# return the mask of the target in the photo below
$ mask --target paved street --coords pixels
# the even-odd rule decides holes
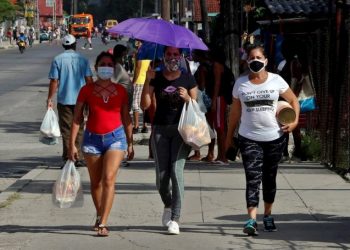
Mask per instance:
[[[46,44],[36,45],[21,55],[17,48],[0,50],[0,250],[63,249],[147,249],[158,250],[183,249],[187,250],[260,249],[350,249],[350,235],[349,230],[350,184],[318,163],[301,163],[281,164],[278,176],[278,189],[274,211],[278,232],[268,233],[262,231],[262,217],[258,218],[260,233],[258,237],[248,237],[242,234],[243,223],[247,219],[245,208],[245,178],[241,163],[237,162],[224,167],[205,164],[187,162],[185,172],[185,199],[182,211],[180,236],[171,236],[166,234],[166,229],[161,226],[162,204],[155,186],[154,163],[146,160],[148,156],[147,146],[135,146],[136,158],[129,166],[119,170],[116,186],[116,197],[109,221],[111,232],[109,238],[97,238],[90,229],[94,222],[94,211],[89,189],[88,175],[86,168],[79,168],[83,181],[84,193],[80,208],[61,209],[54,207],[51,200],[52,186],[59,173],[61,145],[47,146],[38,141],[40,124],[46,108],[45,103],[48,87],[47,75],[52,57],[64,50],[59,46]],[[91,51],[86,50],[81,52],[88,56],[92,65],[96,56],[104,48],[100,43]]]
[[[31,169],[39,165],[43,165],[48,163],[57,164],[61,153],[61,145],[52,146],[48,146],[38,142],[39,136],[39,129],[41,122],[46,110],[46,102],[49,83],[47,76],[52,58],[63,51],[62,45],[50,45],[46,42],[39,44],[35,44],[33,48],[29,48],[21,55],[17,47],[9,49],[0,49],[0,193],[13,179],[22,176]],[[89,58],[92,67],[97,54],[102,50],[109,47],[102,45],[98,39],[93,41],[98,43],[95,50],[90,51],[80,49],[82,41],[78,42],[78,49]],[[1,179],[7,177],[6,181]],[[111,42],[110,47],[114,46]]]

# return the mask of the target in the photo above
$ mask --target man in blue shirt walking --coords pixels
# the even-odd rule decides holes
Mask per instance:
[[[49,94],[48,92],[47,107],[53,108],[53,103],[52,98],[57,91],[57,107],[59,120],[59,124],[62,136],[63,143],[63,151],[62,158],[64,162],[68,159],[68,153],[70,132],[73,116],[75,106],[78,94],[82,86],[93,82],[92,77],[92,73],[88,60],[80,54],[76,52],[76,40],[73,35],[67,34],[62,41],[62,46],[64,47],[65,51],[54,58],[52,62],[48,78],[50,79]],[[79,160],[76,162],[76,166],[83,166],[83,156],[81,151],[81,147],[83,131],[83,126],[81,126],[76,142],[76,146],[79,151]]]

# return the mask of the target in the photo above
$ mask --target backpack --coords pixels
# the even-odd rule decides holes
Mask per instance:
[[[224,70],[221,83],[221,96],[223,96],[227,105],[231,105],[232,103],[232,93],[235,80],[234,74],[233,74],[231,69],[225,65],[224,66]]]

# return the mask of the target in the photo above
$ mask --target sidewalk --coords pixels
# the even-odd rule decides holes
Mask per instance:
[[[51,188],[60,171],[57,167],[40,167],[30,172],[5,191],[0,196],[8,195],[18,188],[21,188],[0,211],[0,249],[136,249],[184,249],[189,250],[212,249],[350,249],[350,240],[349,229],[350,185],[337,175],[316,163],[281,164],[278,177],[278,188],[274,212],[278,232],[272,233],[262,232],[262,217],[258,218],[260,233],[258,237],[247,237],[242,232],[242,226],[246,219],[245,202],[245,182],[244,171],[240,163],[232,163],[227,167],[188,162],[185,171],[185,196],[181,221],[181,234],[177,236],[166,235],[166,229],[161,226],[162,204],[155,186],[154,162],[141,160],[131,162],[129,167],[120,169],[116,185],[117,193],[109,220],[110,236],[106,238],[97,238],[90,229],[94,222],[94,211],[89,189],[88,174],[86,168],[79,169],[83,180],[84,192],[84,206],[79,208],[61,209],[53,207],[51,200]],[[138,151],[146,158],[147,146],[136,146]],[[259,212],[264,212],[260,207]]]
[[[4,49],[15,48],[16,46],[15,42],[13,40],[12,45],[10,44],[9,40],[5,40],[7,41],[3,41],[2,44],[0,42],[0,49]]]
[[[2,49],[6,49],[17,48],[17,46],[15,42],[13,40],[11,45],[9,41],[10,40],[5,40],[1,45],[0,43],[0,50]],[[38,44],[39,44],[39,41],[38,40],[34,40],[33,45]]]

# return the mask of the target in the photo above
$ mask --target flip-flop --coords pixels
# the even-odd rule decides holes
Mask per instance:
[[[204,157],[199,161],[210,162],[208,163],[213,162],[213,158],[210,159],[207,155],[206,157]]]
[[[230,163],[219,160],[214,161],[210,162],[215,165],[217,165],[228,166],[229,164]]]
[[[98,228],[97,236],[100,237],[107,237],[109,235],[109,231],[108,229],[105,225],[101,224],[100,224]]]
[[[96,219],[96,221],[93,227],[92,228],[93,231],[98,231],[99,230],[100,220],[98,219]]]
[[[189,161],[201,161],[200,156],[198,157],[194,155],[190,156],[186,159]]]

